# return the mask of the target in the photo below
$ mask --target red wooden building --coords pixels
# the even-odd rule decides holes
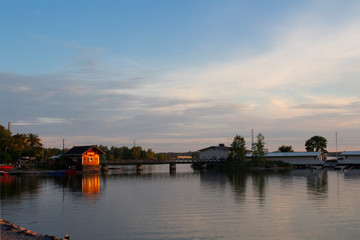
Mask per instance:
[[[74,146],[73,148],[68,151],[64,154],[69,160],[69,164],[75,166],[79,169],[83,171],[99,171],[100,169],[100,156],[104,154],[105,154],[102,150],[95,146]]]

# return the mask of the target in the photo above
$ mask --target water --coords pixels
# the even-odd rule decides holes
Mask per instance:
[[[62,237],[69,233],[71,239],[147,239],[313,239],[360,239],[360,213],[359,202],[360,170],[354,169],[344,172],[325,170],[294,170],[283,173],[266,173],[262,172],[242,174],[228,174],[213,172],[195,172],[187,165],[178,165],[176,174],[170,174],[166,165],[145,167],[143,175],[136,175],[134,168],[128,167],[124,169],[110,171],[108,175],[93,174],[67,177],[61,176],[17,176],[0,177],[1,185],[1,218],[41,233]]]

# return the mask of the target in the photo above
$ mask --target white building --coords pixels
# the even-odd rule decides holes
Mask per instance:
[[[281,161],[286,162],[293,165],[323,165],[324,158],[322,152],[269,152],[271,153],[267,153],[266,157],[267,161]]]
[[[337,161],[339,165],[356,164],[360,164],[360,151],[345,151],[341,153],[341,158]]]
[[[200,160],[226,160],[229,154],[229,148],[227,147],[223,144],[219,144],[219,146],[212,146],[199,150],[200,154]]]

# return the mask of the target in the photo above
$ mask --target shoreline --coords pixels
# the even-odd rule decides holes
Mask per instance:
[[[61,238],[53,236],[40,234],[28,229],[19,226],[3,219],[0,219],[1,229],[1,240],[62,240],[65,238]]]

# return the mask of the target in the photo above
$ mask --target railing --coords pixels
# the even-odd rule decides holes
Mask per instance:
[[[166,164],[182,164],[203,163],[222,163],[226,161],[223,159],[195,159],[171,159],[167,160],[149,159],[136,159],[138,160],[132,159],[127,159],[125,160],[102,160],[100,161],[100,165],[140,165],[138,164],[145,165]]]

